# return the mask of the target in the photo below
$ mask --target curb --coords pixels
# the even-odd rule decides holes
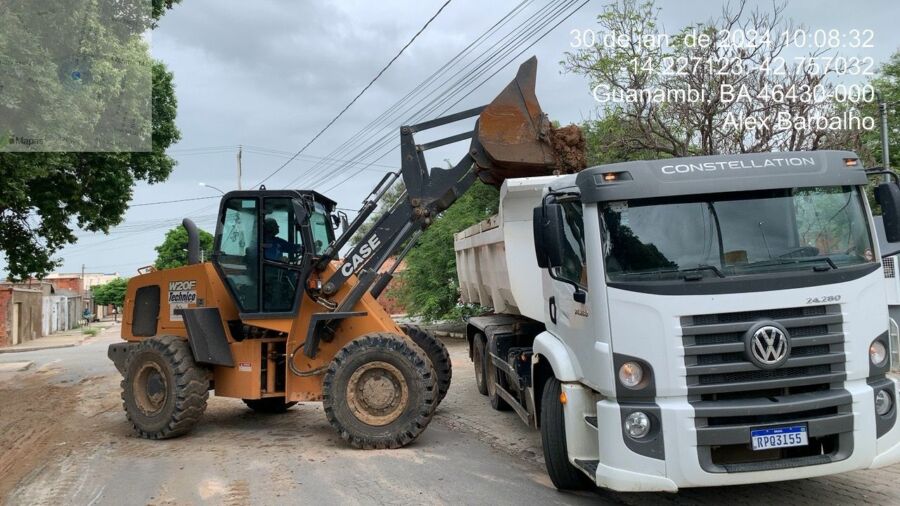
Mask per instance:
[[[56,349],[74,347],[83,344],[83,341],[82,342],[54,345],[37,347],[19,348],[14,349],[4,348],[0,348],[0,354],[5,354],[20,353]]]

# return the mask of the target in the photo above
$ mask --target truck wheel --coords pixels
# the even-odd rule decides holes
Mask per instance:
[[[297,402],[285,402],[285,397],[268,397],[270,398],[252,399],[243,399],[243,401],[248,407],[254,411],[264,413],[285,413],[288,409],[297,404]]]
[[[207,406],[209,383],[209,371],[195,363],[189,344],[183,339],[173,336],[160,336],[146,339],[136,346],[128,358],[121,384],[123,404],[128,419],[139,436],[148,439],[165,439],[182,435],[190,431],[200,419]]]
[[[434,370],[424,354],[403,337],[388,333],[373,333],[350,342],[337,353],[327,369],[323,382],[323,405],[327,418],[343,439],[356,448],[367,449],[399,448],[413,442],[428,426],[438,402],[438,392]]]
[[[449,353],[443,342],[438,339],[430,332],[415,325],[404,325],[400,326],[404,333],[409,337],[423,350],[430,360],[437,375],[437,381],[439,394],[438,403],[442,401],[450,387],[452,376],[452,367]]]
[[[485,395],[488,393],[486,381],[485,362],[485,344],[483,336],[479,333],[474,336],[473,349],[473,360],[475,372],[475,376],[477,389],[480,394]]]
[[[485,379],[488,397],[492,408],[498,411],[506,411],[510,410],[510,406],[497,392],[498,388],[505,383],[502,376],[496,368],[489,353],[485,350],[484,358],[485,368]]]
[[[556,378],[550,377],[545,384],[542,396],[540,419],[540,428],[544,458],[548,474],[556,488],[562,490],[583,490],[592,488],[592,484],[586,475],[569,462],[568,456],[563,407],[560,401],[561,388],[560,383]]]

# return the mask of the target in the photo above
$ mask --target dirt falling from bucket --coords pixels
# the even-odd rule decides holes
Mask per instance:
[[[583,133],[577,125],[571,124],[563,127],[550,129],[550,142],[558,162],[557,166],[554,171],[555,174],[570,174],[579,172],[587,167],[586,148],[586,142]]]

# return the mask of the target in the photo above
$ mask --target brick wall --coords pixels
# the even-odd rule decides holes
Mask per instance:
[[[81,279],[77,277],[69,277],[67,278],[52,278],[44,280],[50,282],[53,286],[55,291],[63,290],[79,294],[82,292],[81,283]]]

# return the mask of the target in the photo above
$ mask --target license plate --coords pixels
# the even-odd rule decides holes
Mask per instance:
[[[794,426],[752,430],[751,435],[752,446],[753,450],[766,450],[774,448],[778,448],[804,446],[808,444],[807,426],[800,426]]]

